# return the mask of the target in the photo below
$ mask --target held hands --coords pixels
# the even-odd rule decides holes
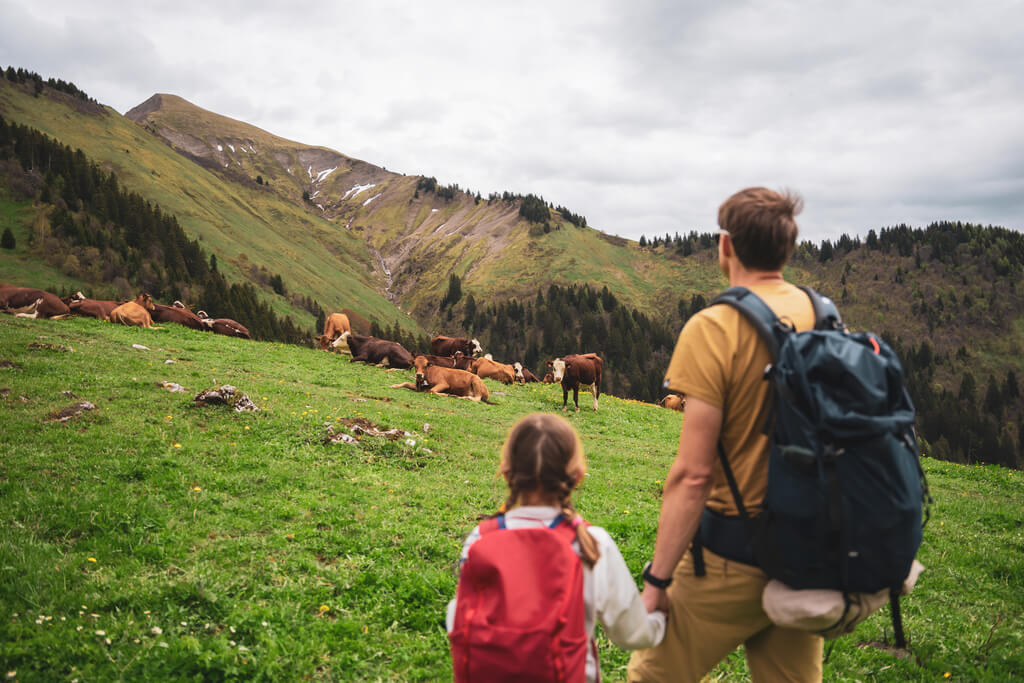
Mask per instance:
[[[667,595],[667,590],[658,588],[650,584],[645,584],[641,597],[645,607],[649,613],[659,610],[667,614],[669,610],[669,601]]]

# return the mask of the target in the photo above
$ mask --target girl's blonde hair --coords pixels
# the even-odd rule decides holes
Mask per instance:
[[[502,449],[501,472],[507,479],[510,493],[503,507],[509,509],[517,504],[523,493],[540,490],[557,498],[566,522],[575,525],[582,561],[591,568],[600,556],[597,544],[573,506],[570,493],[586,472],[586,461],[578,434],[566,420],[556,415],[545,413],[535,413],[520,419],[510,430]]]

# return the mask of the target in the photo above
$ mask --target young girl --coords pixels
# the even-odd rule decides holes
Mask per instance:
[[[665,615],[661,612],[647,613],[633,578],[616,544],[604,529],[585,524],[572,505],[571,492],[584,478],[586,467],[582,445],[573,427],[561,417],[552,414],[536,413],[523,418],[513,426],[503,447],[500,471],[509,485],[509,495],[497,518],[502,528],[511,530],[558,526],[565,523],[576,534],[571,547],[583,564],[583,617],[587,639],[585,671],[587,681],[600,680],[593,635],[596,622],[600,622],[608,638],[619,647],[626,649],[649,648],[661,642],[665,632]],[[479,525],[465,540],[462,553],[462,564],[466,563],[472,546],[482,537]],[[457,601],[452,599],[447,611],[447,629],[450,634],[456,623]],[[488,530],[495,528],[494,521],[484,522]],[[544,576],[545,568],[538,566],[537,571]],[[503,543],[508,537],[495,534]]]

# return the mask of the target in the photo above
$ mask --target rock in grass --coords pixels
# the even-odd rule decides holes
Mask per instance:
[[[185,388],[179,384],[173,382],[163,381],[160,384],[161,387],[170,392],[175,393],[182,393],[187,392]]]
[[[194,397],[194,401],[197,406],[228,405],[236,412],[256,412],[260,410],[245,393],[241,393],[233,385],[223,385],[219,388],[204,390]]]

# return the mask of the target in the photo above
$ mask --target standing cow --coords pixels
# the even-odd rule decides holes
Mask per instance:
[[[589,386],[593,395],[593,409],[597,411],[600,392],[602,361],[598,355],[593,353],[579,355],[568,355],[546,363],[551,367],[554,381],[560,382],[563,389],[563,411],[566,411],[568,391],[572,390],[576,411],[579,412],[578,393],[580,386]]]
[[[439,356],[454,356],[457,351],[460,351],[467,356],[472,357],[482,354],[482,348],[477,339],[472,339],[443,336],[437,336],[431,339],[431,349],[433,354]]]

